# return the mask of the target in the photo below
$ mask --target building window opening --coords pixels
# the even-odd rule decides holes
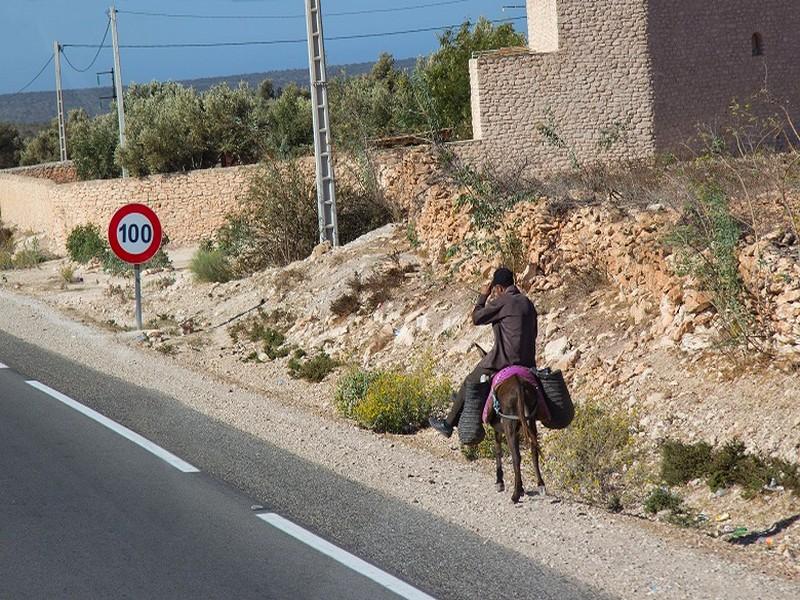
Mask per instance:
[[[752,37],[752,56],[761,56],[764,54],[763,45],[763,41],[762,37],[760,33],[754,33]]]

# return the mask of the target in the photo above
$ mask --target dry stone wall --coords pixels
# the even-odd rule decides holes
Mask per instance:
[[[104,229],[115,209],[130,202],[142,202],[152,207],[160,217],[166,233],[175,244],[192,243],[209,236],[224,223],[225,216],[236,209],[240,200],[247,192],[255,166],[203,170],[138,178],[90,181],[58,184],[50,180],[6,172],[0,173],[0,215],[5,222],[21,229],[39,234],[53,252],[64,253],[67,235],[75,226],[93,222]]]
[[[6,174],[19,175],[32,178],[47,179],[57,183],[67,183],[77,181],[77,174],[75,166],[72,161],[66,161],[62,162],[57,162],[0,170],[0,174]]]

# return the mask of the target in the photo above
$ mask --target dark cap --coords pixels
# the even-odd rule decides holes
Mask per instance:
[[[502,267],[497,269],[494,273],[492,281],[491,286],[499,285],[505,287],[509,287],[514,285],[514,276],[513,272],[509,269],[505,267]]]

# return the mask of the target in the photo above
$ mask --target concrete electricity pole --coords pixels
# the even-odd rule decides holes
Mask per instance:
[[[56,91],[59,137],[60,155],[60,159],[62,162],[67,160],[67,150],[65,124],[65,116],[63,100],[61,69],[61,47],[58,41],[54,41],[54,47],[53,45],[55,68]]]
[[[313,116],[319,227],[321,242],[329,241],[333,247],[339,246],[335,190],[335,181],[330,138],[330,123],[323,30],[320,0],[306,0],[307,31],[309,51],[310,82]]]
[[[113,4],[109,9],[109,16],[111,23],[113,52],[114,56],[114,81],[118,115],[119,127],[119,142],[120,148],[124,148],[126,143],[124,102],[122,76],[120,61],[119,45],[117,25],[117,12]],[[127,169],[123,167],[122,172],[122,177],[128,177],[128,173]]]

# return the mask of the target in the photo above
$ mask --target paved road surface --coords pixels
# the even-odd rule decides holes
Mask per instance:
[[[357,484],[190,409],[165,396],[95,372],[0,332],[0,375],[0,598],[209,598],[342,599],[427,598],[598,598],[601,594],[463,530]]]

